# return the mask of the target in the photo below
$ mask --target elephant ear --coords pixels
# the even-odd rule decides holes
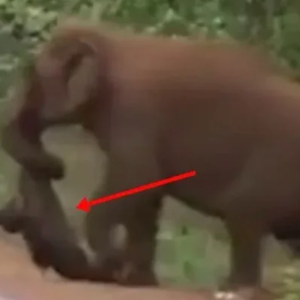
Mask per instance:
[[[76,68],[74,69],[72,74],[69,78],[68,85],[68,99],[65,103],[65,112],[69,113],[75,111],[79,109],[90,101],[99,89],[100,81],[99,73],[100,67],[97,63],[97,61],[94,57],[88,56],[83,58]]]
[[[104,77],[106,77],[106,70],[105,39],[94,27],[75,23],[64,25],[60,25],[54,32],[53,36],[43,48],[36,60],[36,72],[39,79],[42,93],[43,103],[41,106],[41,116],[44,120],[52,122],[65,116],[78,113],[78,109],[87,104]]]

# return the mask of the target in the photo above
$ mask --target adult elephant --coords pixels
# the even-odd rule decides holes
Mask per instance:
[[[280,239],[298,238],[300,182],[300,89],[296,83],[278,73],[271,63],[266,62],[264,57],[252,49],[233,43],[209,41],[187,41],[113,33],[79,20],[73,20],[59,25],[35,61],[33,74],[27,81],[35,95],[29,98],[25,96],[25,102],[36,103],[39,118],[45,122],[54,123],[64,120],[81,124],[84,128],[92,132],[109,157],[104,184],[92,197],[100,197],[191,170],[196,170],[196,177],[130,196],[121,201],[113,201],[92,209],[86,219],[87,236],[90,247],[98,254],[96,265],[103,266],[103,256],[106,260],[114,250],[109,241],[110,228],[119,223],[125,225],[128,233],[128,242],[122,254],[122,267],[119,275],[134,283],[148,273],[149,283],[153,280],[151,265],[154,257],[154,237],[157,230],[156,223],[161,204],[161,198],[167,194],[177,197],[192,208],[223,219],[231,240],[231,266],[226,286],[230,289],[249,287],[255,291],[261,285],[261,245],[265,235],[272,232]],[[8,142],[6,149],[26,167],[35,171],[49,164],[34,154],[28,165],[24,157]],[[85,76],[72,90],[67,85],[70,74],[84,62],[87,66]],[[7,137],[16,136],[20,128],[15,131],[8,130]],[[36,153],[32,144],[31,152]]]

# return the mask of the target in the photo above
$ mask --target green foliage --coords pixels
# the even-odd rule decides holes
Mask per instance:
[[[200,230],[196,228],[171,224],[163,224],[161,231],[158,237],[159,241],[157,271],[161,276],[163,281],[172,282],[173,284],[194,287],[207,286],[216,287],[220,280],[226,275],[227,266],[228,244],[214,239],[213,239],[210,232],[206,230]]]

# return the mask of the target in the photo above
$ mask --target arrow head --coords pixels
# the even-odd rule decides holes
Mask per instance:
[[[76,207],[77,209],[87,212],[91,211],[90,210],[91,206],[87,198],[85,197],[83,198],[82,199]]]

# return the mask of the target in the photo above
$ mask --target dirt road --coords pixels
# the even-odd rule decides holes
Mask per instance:
[[[30,261],[26,250],[20,239],[14,236],[8,236],[0,230],[0,300],[7,300],[78,300],[86,299],[93,300],[132,300],[136,299],[151,300],[183,300],[198,300],[209,299],[205,297],[206,291],[200,294],[194,291],[182,291],[159,289],[145,289],[123,288],[112,285],[108,285],[81,283],[75,283],[63,280],[52,274],[42,274]]]

